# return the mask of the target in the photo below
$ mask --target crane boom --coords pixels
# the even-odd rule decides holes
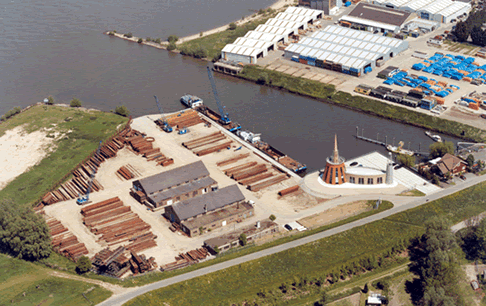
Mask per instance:
[[[172,132],[172,128],[169,124],[165,116],[161,106],[160,105],[158,98],[154,94],[154,97],[156,101],[157,106],[161,115],[162,122],[163,124],[162,128],[164,131],[169,133]]]
[[[222,104],[219,98],[214,79],[212,72],[209,66],[207,66],[207,70],[209,79],[211,83],[214,96],[217,103],[221,118],[222,119],[220,119],[223,124],[229,124],[231,123],[231,119],[229,118],[229,114],[223,109],[225,108]]]

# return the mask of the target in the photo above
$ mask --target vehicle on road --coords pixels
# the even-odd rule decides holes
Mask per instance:
[[[290,223],[283,225],[285,226],[283,227],[289,231],[295,230],[300,231],[304,231],[308,229],[295,221],[292,222],[288,222]]]

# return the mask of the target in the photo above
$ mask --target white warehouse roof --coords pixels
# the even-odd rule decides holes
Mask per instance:
[[[283,12],[285,13],[278,13],[275,19],[285,20],[288,21],[292,21],[303,24],[304,23],[306,23],[313,19],[312,17],[304,16],[300,15],[296,15],[287,13]]]
[[[452,0],[439,0],[433,2],[421,9],[419,10],[425,12],[426,12],[430,14],[436,14],[443,10],[449,6],[450,6],[454,3],[453,2]]]
[[[392,7],[398,8],[404,5],[405,5],[411,1],[412,0],[391,0],[386,2],[383,4],[387,5],[394,6]]]
[[[231,44],[227,44],[222,50],[222,52],[232,53],[235,54],[249,56],[256,57],[258,54],[263,52],[263,50],[249,47],[242,46]]]
[[[414,0],[402,6],[403,9],[407,8],[412,11],[416,11],[420,9],[425,7],[433,2],[437,1],[435,0]]]
[[[288,35],[291,31],[292,33],[292,29],[283,28],[266,25],[260,25],[253,31],[279,35]]]
[[[284,28],[291,29],[298,29],[301,25],[301,23],[299,23],[291,21],[277,19],[271,18],[264,24],[266,25]]]
[[[243,37],[267,42],[276,42],[283,38],[283,36],[281,35],[271,34],[262,32],[250,31]]]
[[[321,14],[323,14],[323,11],[316,10],[312,9],[297,7],[288,7],[285,12],[286,13],[290,14],[306,16],[314,18],[314,19]]]
[[[249,47],[256,49],[268,49],[272,44],[273,46],[272,42],[261,41],[247,38],[243,38],[239,37],[241,38],[237,38],[233,44],[242,46]]]
[[[447,7],[441,11],[439,12],[442,16],[447,17],[453,15],[467,7],[469,10],[471,7],[472,6],[468,3],[466,3],[458,1],[454,1],[453,4]]]

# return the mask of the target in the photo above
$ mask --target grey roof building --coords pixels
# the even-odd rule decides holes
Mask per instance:
[[[407,20],[412,13],[403,11],[390,8],[386,8],[379,6],[361,2],[347,15],[349,16],[362,19],[381,23],[401,27]]]

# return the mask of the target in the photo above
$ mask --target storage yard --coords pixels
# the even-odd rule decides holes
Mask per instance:
[[[74,199],[60,201],[40,208],[51,227],[55,249],[60,253],[75,260],[82,255],[91,257],[99,271],[116,277],[153,270],[156,265],[166,270],[193,264],[210,256],[206,249],[201,249],[205,240],[252,225],[272,214],[291,217],[296,210],[322,203],[318,199],[304,193],[297,193],[300,177],[274,160],[210,120],[202,118],[197,112],[186,110],[170,117],[173,122],[179,120],[181,127],[191,126],[189,132],[185,134],[163,132],[155,122],[161,116],[153,115],[135,119],[116,141],[119,147],[116,155],[99,164],[95,178],[103,188],[91,194],[89,204],[77,205]],[[165,210],[173,205],[178,219],[172,221]],[[162,177],[166,185],[160,187],[157,179],[148,185],[143,180]],[[202,212],[195,212],[190,205],[196,205]],[[156,199],[157,209],[148,198]],[[217,197],[205,203],[206,196]],[[163,161],[172,161],[163,168]],[[167,190],[174,196],[169,200]],[[285,198],[277,193],[283,190]],[[290,220],[282,218],[281,223]],[[143,187],[136,190],[134,185]]]

